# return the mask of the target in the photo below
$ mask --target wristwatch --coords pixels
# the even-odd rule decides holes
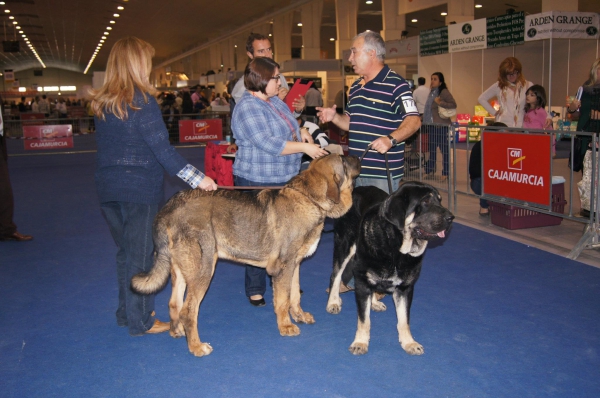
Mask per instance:
[[[398,143],[398,142],[392,135],[388,135],[387,138],[391,141],[392,147],[395,147]]]

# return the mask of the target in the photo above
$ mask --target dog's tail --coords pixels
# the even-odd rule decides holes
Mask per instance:
[[[169,237],[166,232],[166,228],[163,228],[159,225],[154,225],[154,242],[155,246],[154,257],[154,263],[152,268],[149,273],[143,272],[132,277],[131,286],[134,291],[141,294],[150,294],[155,293],[162,289],[166,284],[170,275],[171,265],[171,254],[169,248]]]

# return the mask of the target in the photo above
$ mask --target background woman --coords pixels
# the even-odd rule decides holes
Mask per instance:
[[[581,100],[576,99],[569,104],[568,111],[575,117],[579,116],[577,127],[579,131],[596,132],[600,131],[600,58],[598,58],[592,64],[588,80],[582,85]],[[592,159],[590,147],[591,140],[591,136],[578,136],[577,139],[580,140],[581,146],[576,147],[577,153],[573,154],[573,171],[583,171],[583,178],[578,184],[581,202],[582,215],[589,216],[590,207],[591,185],[591,171]]]
[[[522,66],[519,60],[514,57],[508,57],[499,65],[498,81],[490,86],[486,91],[479,96],[478,101],[487,111],[490,115],[495,116],[495,121],[504,123],[509,127],[522,127],[525,106],[526,102],[526,91],[534,84],[526,79],[522,72]],[[492,107],[489,101],[496,98],[500,106],[497,111]]]
[[[212,190],[218,188],[213,180],[192,166],[169,145],[168,135],[158,103],[154,97],[155,91],[149,82],[154,48],[149,44],[134,37],[127,37],[117,41],[111,50],[107,64],[104,84],[98,91],[92,91],[92,107],[95,117],[97,148],[97,167],[95,179],[102,211],[117,246],[117,271],[119,294],[116,316],[118,326],[128,327],[130,335],[136,336],[148,333],[160,333],[169,329],[169,324],[154,318],[154,295],[138,295],[129,288],[131,277],[139,272],[148,272],[153,264],[152,222],[158,210],[159,203],[163,198],[163,175],[165,170],[171,175],[176,175],[185,181],[193,188]]]
[[[327,152],[314,143],[309,133],[300,134],[298,124],[287,106],[278,96],[280,85],[279,65],[272,59],[264,57],[255,57],[245,69],[244,84],[247,90],[236,104],[231,124],[238,149],[233,167],[234,178],[236,186],[279,186],[284,185],[299,172],[303,153],[313,158],[324,156]],[[266,290],[266,269],[247,265],[245,282],[247,295],[252,305],[259,306],[265,305],[264,294]]]
[[[443,74],[440,72],[436,72],[431,75],[430,92],[425,105],[423,120],[424,123],[430,123],[450,125],[452,119],[444,117],[439,114],[439,107],[450,109],[456,109],[457,105],[453,97],[447,88]],[[428,144],[429,154],[429,159],[425,168],[425,173],[429,175],[429,178],[433,177],[436,169],[437,148],[439,147],[443,156],[442,181],[446,180],[449,172],[449,164],[448,131],[447,127],[431,126],[428,128],[429,140]]]

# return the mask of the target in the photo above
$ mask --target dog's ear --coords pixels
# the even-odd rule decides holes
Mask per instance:
[[[407,212],[407,204],[398,190],[387,198],[384,202],[380,208],[380,216],[389,222],[397,227],[401,232],[404,228],[404,225]]]
[[[330,200],[337,204],[341,201],[341,187],[343,180],[343,176],[341,179],[336,171],[332,178],[327,179],[327,186],[326,197]]]

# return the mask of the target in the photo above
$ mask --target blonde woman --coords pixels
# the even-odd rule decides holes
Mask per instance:
[[[215,182],[191,165],[169,145],[168,134],[157,101],[153,96],[156,90],[148,83],[154,49],[150,44],[134,37],[127,37],[117,41],[111,50],[107,64],[104,84],[100,89],[91,92],[92,100],[91,106],[95,116],[97,148],[97,167],[95,179],[102,211],[117,246],[117,273],[119,292],[117,313],[117,325],[128,328],[130,335],[138,336],[147,333],[160,333],[169,330],[169,324],[154,318],[154,295],[137,295],[129,288],[131,277],[137,273],[150,271],[153,263],[152,223],[160,202],[163,198],[163,174],[177,175],[193,188],[212,190],[217,188]]]
[[[522,127],[526,97],[526,91],[534,84],[526,80],[522,70],[522,66],[519,60],[514,57],[508,57],[499,65],[498,81],[490,86],[486,91],[479,96],[478,101],[488,112],[490,115],[495,116],[495,121],[504,123],[509,127]],[[500,106],[497,111],[492,107],[489,101],[496,98]]]

